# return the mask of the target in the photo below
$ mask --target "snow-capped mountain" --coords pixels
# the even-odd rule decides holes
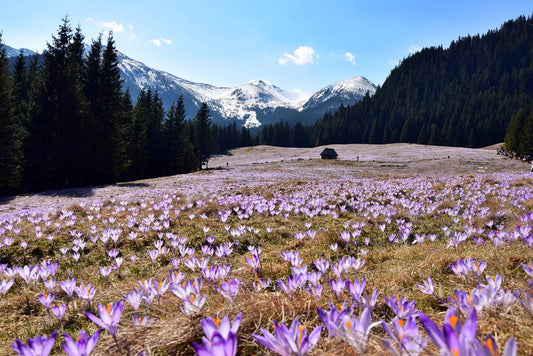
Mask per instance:
[[[286,91],[264,80],[257,80],[235,87],[219,87],[208,84],[192,82],[163,71],[156,70],[119,52],[119,64],[125,87],[129,88],[134,100],[143,88],[158,92],[166,108],[176,100],[179,95],[183,95],[186,109],[189,116],[194,115],[204,101],[208,104],[214,122],[221,124],[228,123],[234,120],[248,128],[257,127],[262,124],[276,122],[282,118],[289,121],[306,121],[315,120],[328,111],[334,110],[342,104],[346,105],[354,103],[362,99],[367,92],[372,96],[377,87],[365,78],[357,77],[333,84],[312,95]]]
[[[250,128],[257,127],[263,124],[278,122],[280,118],[293,123],[298,122],[312,123],[328,111],[333,111],[342,104],[346,105],[354,103],[362,99],[367,92],[372,96],[377,87],[365,78],[361,77],[356,77],[330,85],[312,95],[286,91],[264,80],[257,80],[235,87],[220,87],[208,84],[192,82],[169,73],[151,68],[143,63],[118,52],[119,66],[124,83],[124,87],[129,89],[134,103],[142,89],[157,92],[167,110],[182,94],[188,118],[193,117],[204,101],[209,107],[213,121],[218,124],[228,124],[236,120],[238,126],[244,126]],[[9,56],[18,56],[18,50],[6,46]],[[35,53],[31,51],[24,50],[30,55]],[[90,46],[86,46],[87,52]]]
[[[320,109],[326,111],[333,110],[341,105],[350,105],[362,99],[366,94],[373,95],[376,90],[376,86],[366,78],[359,76],[329,85],[312,95],[309,99],[303,106],[299,108],[300,111]]]
[[[6,45],[4,45],[5,51],[6,49],[7,58],[15,57],[18,56],[20,50]],[[27,56],[34,55],[35,53],[35,52],[28,49],[23,48],[22,50],[24,55]]]

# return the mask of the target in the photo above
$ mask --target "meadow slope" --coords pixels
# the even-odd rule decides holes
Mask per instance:
[[[319,160],[322,148],[282,148],[263,146],[238,149],[209,161],[210,169],[190,174],[96,187],[52,191],[6,198],[0,205],[0,354],[12,354],[11,345],[16,339],[23,343],[29,338],[57,333],[52,354],[62,354],[63,332],[75,337],[83,329],[89,334],[102,330],[93,355],[194,355],[193,342],[202,343],[204,318],[242,318],[235,339],[240,355],[269,354],[259,335],[288,326],[297,318],[301,326],[295,329],[293,347],[313,346],[310,355],[371,354],[438,354],[440,350],[455,353],[453,337],[473,353],[518,345],[518,354],[533,354],[533,190],[533,175],[525,163],[498,156],[495,150],[393,144],[389,145],[330,145],[339,153],[339,161]],[[107,319],[105,330],[88,313]],[[446,334],[446,343],[438,342],[438,334]],[[359,335],[353,327],[365,329]]]

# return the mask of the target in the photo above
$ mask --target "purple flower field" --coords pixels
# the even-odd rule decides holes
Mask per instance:
[[[349,173],[343,163],[328,163],[330,169],[342,169],[342,177],[328,180],[311,165],[300,164],[304,180],[282,179],[283,172],[261,173],[257,166],[248,186],[242,166],[230,185],[222,179],[210,181],[205,191],[175,187],[154,188],[147,194],[137,194],[134,187],[118,198],[98,199],[90,197],[25,209],[14,208],[0,216],[0,354],[42,355],[55,354],[82,355],[165,355],[188,354],[211,355],[258,354],[302,355],[387,354],[517,355],[533,353],[533,201],[532,176],[526,173],[450,174],[442,177],[414,174],[345,178]],[[179,178],[201,181],[209,171]]]

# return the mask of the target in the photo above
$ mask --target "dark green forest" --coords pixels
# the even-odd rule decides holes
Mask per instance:
[[[333,114],[327,114],[308,130],[308,141],[312,144],[320,145],[332,143],[385,143],[400,142],[471,147],[481,147],[502,142],[512,117],[521,111],[528,114],[533,107],[533,17],[521,17],[515,20],[507,22],[498,30],[490,31],[484,35],[466,36],[451,43],[449,48],[437,47],[426,48],[406,58],[392,71],[382,86],[378,88],[374,96],[365,98],[355,105],[341,108]],[[524,152],[533,149],[529,146],[521,148]],[[526,117],[531,121],[531,115]]]
[[[87,54],[84,49],[84,37],[80,28],[72,28],[65,18],[43,54],[25,58],[22,52],[10,64],[0,37],[0,195],[32,191],[104,184],[194,171],[207,166],[211,154],[252,143],[249,131],[243,128],[238,132],[235,124],[225,128],[212,125],[209,109],[204,102],[193,119],[187,120],[182,96],[165,112],[158,92],[141,91],[134,106],[128,90],[124,91],[113,36],[110,32],[104,44],[101,36],[92,42]]]

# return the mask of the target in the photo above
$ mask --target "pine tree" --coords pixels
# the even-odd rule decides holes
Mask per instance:
[[[185,135],[185,121],[186,115],[183,96],[180,95],[176,104],[171,106],[167,114],[167,119],[164,126],[165,146],[164,150],[166,159],[165,160],[165,172],[169,174],[185,173],[187,171],[184,166],[183,157],[183,152],[187,137]]]
[[[83,131],[86,109],[82,88],[82,81],[80,75],[84,72],[83,63],[83,37],[79,30],[73,35],[68,19],[63,19],[56,36],[52,36],[52,41],[44,55],[44,67],[42,71],[42,83],[38,91],[38,99],[39,113],[33,116],[29,132],[28,168],[25,176],[31,189],[37,189],[74,186],[86,183],[85,178],[85,164],[87,160],[87,147]]]
[[[0,34],[0,149],[0,194],[6,194],[14,192],[20,187],[21,179],[22,146],[21,137],[21,125],[14,114],[13,91],[12,82],[9,70],[6,51],[3,45],[1,33]]]
[[[101,182],[100,164],[99,159],[100,159],[99,150],[103,144],[99,130],[98,124],[101,113],[100,93],[101,71],[101,54],[102,50],[101,35],[95,40],[93,40],[87,57],[86,72],[84,76],[84,89],[85,97],[88,103],[88,111],[86,117],[85,130],[85,134],[87,138],[88,159],[87,164],[91,183],[96,184]]]
[[[505,146],[507,150],[512,151],[518,151],[521,145],[521,133],[524,127],[526,118],[526,114],[524,109],[520,108],[517,112],[511,119],[505,135]]]
[[[99,90],[100,102],[100,111],[97,124],[97,131],[101,138],[102,147],[98,149],[101,166],[99,170],[102,175],[102,181],[107,182],[113,182],[117,181],[120,175],[125,168],[124,163],[126,159],[125,124],[122,114],[122,80],[120,74],[118,57],[112,32],[109,32],[107,43],[102,56],[101,73]]]
[[[196,144],[195,150],[199,165],[199,169],[205,164],[206,168],[208,168],[208,163],[210,156],[212,152],[212,146],[213,144],[211,136],[211,118],[209,110],[206,103],[203,103],[196,115],[194,121]]]

